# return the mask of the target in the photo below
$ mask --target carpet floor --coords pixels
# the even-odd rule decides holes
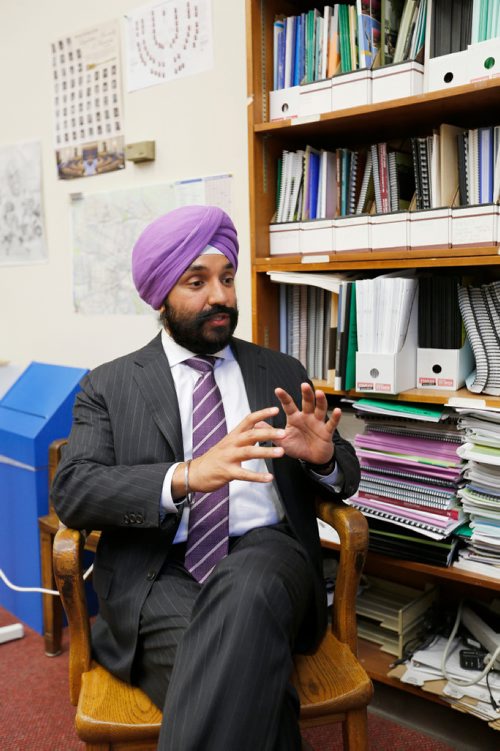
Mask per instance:
[[[78,741],[73,728],[74,710],[68,699],[68,637],[65,631],[63,642],[63,654],[54,658],[45,657],[42,636],[25,626],[25,637],[0,645],[0,751],[82,751],[85,745]],[[411,728],[406,727],[369,712],[369,751],[453,751],[452,747],[430,736]],[[315,751],[341,751],[342,745],[340,725],[333,725],[304,730],[304,736]],[[17,622],[16,618],[0,607],[0,627]]]

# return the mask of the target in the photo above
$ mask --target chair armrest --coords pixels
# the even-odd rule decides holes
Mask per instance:
[[[73,705],[77,704],[80,691],[82,673],[89,670],[91,659],[90,629],[88,611],[83,578],[83,553],[85,541],[84,532],[64,527],[59,529],[55,536],[53,548],[53,563],[55,580],[68,621],[70,638],[69,670],[70,692],[70,699]]]
[[[339,501],[326,501],[322,498],[317,501],[317,515],[336,530],[340,539],[340,551],[332,613],[332,631],[339,640],[349,645],[353,653],[357,656],[356,599],[360,578],[364,565],[368,548],[368,525],[366,519],[360,511]]]

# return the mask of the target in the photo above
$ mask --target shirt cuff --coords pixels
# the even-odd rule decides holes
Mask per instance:
[[[311,469],[307,469],[311,476],[322,484],[328,487],[337,493],[342,491],[344,484],[344,475],[342,471],[338,466],[337,462],[335,462],[332,472],[328,475],[323,475],[318,473]]]
[[[177,466],[182,462],[177,462],[170,466],[164,478],[160,500],[160,513],[162,517],[167,513],[178,513],[179,508],[183,506],[185,502],[185,498],[179,499],[179,501],[173,501],[172,492],[171,488],[173,475]]]

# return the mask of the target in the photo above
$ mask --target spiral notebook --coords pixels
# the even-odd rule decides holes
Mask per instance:
[[[365,516],[386,521],[401,527],[408,528],[432,539],[438,540],[446,537],[463,523],[463,519],[452,520],[447,517],[446,523],[442,524],[438,523],[434,523],[423,515],[419,515],[413,512],[412,516],[405,517],[390,508],[386,508],[382,505],[378,507],[372,503],[366,501],[356,496],[348,500],[354,506],[364,513]],[[432,516],[427,513],[426,517]]]
[[[460,286],[458,292],[459,304],[464,324],[476,361],[476,372],[473,381],[467,384],[469,390],[475,393],[485,393],[498,396],[500,392],[500,281],[478,287],[468,286]]]

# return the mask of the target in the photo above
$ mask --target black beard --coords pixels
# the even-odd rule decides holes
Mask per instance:
[[[165,300],[164,309],[160,316],[160,321],[167,329],[174,340],[180,345],[196,354],[213,354],[222,349],[230,342],[238,321],[238,309],[215,304],[208,310],[193,316],[178,314]],[[211,331],[209,337],[203,333],[203,327],[206,321],[213,316],[220,314],[226,314],[230,317],[228,327],[220,327],[220,331]]]

